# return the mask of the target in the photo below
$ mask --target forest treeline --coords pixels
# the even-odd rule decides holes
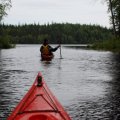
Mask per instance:
[[[44,38],[48,38],[51,44],[58,44],[61,40],[63,44],[89,44],[100,41],[107,40],[111,39],[113,36],[111,30],[106,28],[107,27],[102,27],[98,25],[89,25],[83,24],[85,25],[66,23],[60,23],[62,24],[57,23],[53,23],[51,24],[47,24],[43,25],[35,24],[13,25],[9,25],[1,24],[0,27],[0,39],[2,37],[11,43],[20,44],[41,44]]]

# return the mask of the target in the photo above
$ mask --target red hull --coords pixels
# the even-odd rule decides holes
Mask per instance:
[[[31,88],[25,96],[20,102],[13,112],[12,113],[7,120],[71,120],[71,119],[67,113],[66,113],[64,109],[53,94],[52,94],[50,90],[47,86],[42,76],[41,77],[41,73],[38,73],[38,74],[34,83]]]
[[[42,55],[41,58],[44,62],[44,60],[48,61],[51,61],[53,59],[54,55]]]

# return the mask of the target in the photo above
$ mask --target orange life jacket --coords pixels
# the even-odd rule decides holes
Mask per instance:
[[[42,54],[47,55],[49,55],[50,54],[49,47],[48,45],[44,46],[46,45],[43,45],[42,52]]]

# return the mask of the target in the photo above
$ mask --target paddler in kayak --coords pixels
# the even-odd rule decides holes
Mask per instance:
[[[57,47],[53,48],[48,44],[48,39],[44,39],[43,44],[40,48],[41,56],[41,60],[45,60],[49,61],[52,60],[53,56],[54,58],[53,52],[55,52],[60,46],[59,44]]]

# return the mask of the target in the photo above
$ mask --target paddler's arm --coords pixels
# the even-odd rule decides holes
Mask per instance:
[[[51,52],[55,52],[60,46],[59,44],[57,47],[53,48],[50,46],[49,45],[49,49]]]
[[[42,54],[43,51],[43,46],[41,46],[40,49],[41,56],[43,53]]]
[[[43,46],[40,47],[40,52],[42,52]]]

